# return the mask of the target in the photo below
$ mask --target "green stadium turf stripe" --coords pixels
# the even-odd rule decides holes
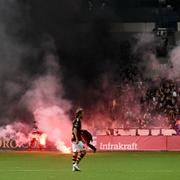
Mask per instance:
[[[7,170],[8,169],[0,169],[0,172],[44,172],[42,171],[50,172],[54,172],[67,171],[63,169],[64,170],[58,169],[53,170],[43,169],[13,169],[15,170],[11,169]],[[126,173],[180,173],[180,170],[141,170],[143,171],[135,170],[126,170],[124,171],[119,171],[117,172]],[[112,172],[116,172],[118,170],[112,170]],[[66,170],[69,171],[69,169]],[[110,169],[109,173],[111,171]],[[106,170],[105,172],[107,172]]]

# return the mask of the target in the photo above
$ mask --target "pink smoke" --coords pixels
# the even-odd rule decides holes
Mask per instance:
[[[3,127],[0,127],[0,138],[11,139],[15,139],[16,141],[16,143],[17,147],[21,147],[22,145],[27,144],[29,140],[28,141],[28,136],[30,129],[31,128],[27,125],[23,123],[19,122],[15,122],[15,123],[10,124]]]
[[[51,106],[49,107],[42,108],[44,107],[42,107],[34,111],[34,116],[37,122],[37,124],[40,130],[43,132],[47,133],[49,141],[54,142],[54,143],[57,149],[65,153],[70,153],[70,147],[68,147],[71,135],[71,124],[68,118],[68,117],[60,107],[56,106]]]
[[[67,114],[71,107],[71,102],[62,97],[64,96],[64,92],[61,80],[58,76],[59,66],[57,62],[57,57],[52,54],[47,54],[45,57],[45,67],[47,71],[46,75],[41,76],[33,81],[31,87],[25,94],[21,100],[22,102],[33,114],[38,127],[41,131],[46,133],[49,141],[53,142],[57,149],[65,153],[69,153],[70,149],[69,145],[71,134],[71,124],[69,118]]]
[[[170,55],[170,61],[172,65],[172,67],[173,68],[169,69],[168,75],[169,73],[169,78],[179,78],[180,76],[180,46],[175,47],[171,52]]]

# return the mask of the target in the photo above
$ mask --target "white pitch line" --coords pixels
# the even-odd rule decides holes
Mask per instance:
[[[138,173],[150,173],[148,174],[154,173],[158,173],[156,174],[160,173],[169,174],[176,173],[180,174],[180,170],[164,170],[166,169],[162,170],[120,170],[114,169],[116,170],[111,169],[107,169],[105,170],[100,170],[101,173],[106,172],[115,173],[119,172],[120,173],[135,173],[133,174]]]
[[[18,169],[12,170],[8,170],[6,169],[2,170],[4,169],[0,169],[0,172],[45,172],[43,171],[50,172],[54,172],[63,171],[61,169],[55,170],[39,169],[22,169],[16,170]]]
[[[148,173],[172,173],[176,172],[180,173],[180,171],[176,170],[178,171],[174,170],[146,170],[140,171],[136,170],[138,171],[134,170],[135,171],[131,170],[126,172],[130,172],[137,173],[135,172],[140,173],[145,173],[143,172]]]

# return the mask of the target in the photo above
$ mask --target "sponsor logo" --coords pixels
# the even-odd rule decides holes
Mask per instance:
[[[24,144],[20,146],[18,144],[17,146],[16,140],[12,139],[8,139],[0,138],[0,149],[23,149],[28,148],[28,145],[24,145]]]
[[[100,143],[100,150],[138,150],[137,143],[132,142],[134,143],[124,144],[120,143],[120,142],[115,144],[108,142],[109,143],[104,144],[106,143]]]

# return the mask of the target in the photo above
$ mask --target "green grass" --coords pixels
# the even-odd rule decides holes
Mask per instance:
[[[82,160],[81,165],[81,172],[71,172],[71,155],[63,155],[59,153],[53,152],[0,152],[0,179],[3,180],[70,180],[135,180],[180,180],[180,152],[115,152],[113,153],[109,152],[92,154],[94,153],[88,153],[86,157]]]

